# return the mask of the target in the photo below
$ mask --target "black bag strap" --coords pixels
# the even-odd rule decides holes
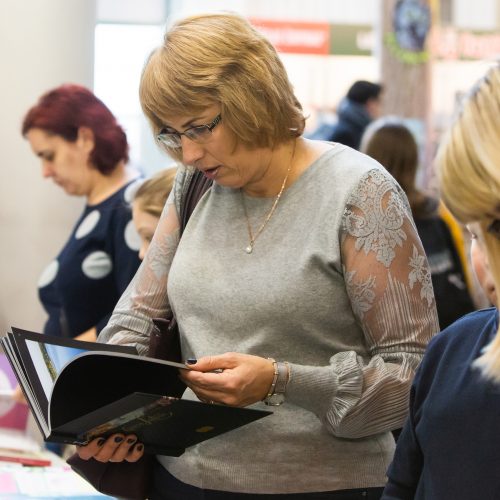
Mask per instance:
[[[168,318],[153,318],[154,327],[150,335],[148,355],[150,357],[172,361],[182,362],[179,334],[176,319],[173,315]],[[196,170],[190,179],[185,193],[180,202],[180,234],[182,234],[191,215],[196,205],[203,195],[212,186],[212,181],[206,178],[200,171]],[[179,383],[177,388],[181,395],[185,388],[184,384],[179,378]]]
[[[196,170],[189,181],[188,187],[180,203],[180,234],[182,235],[190,217],[199,201],[203,195],[212,185],[213,181],[204,176],[202,172],[198,170]]]

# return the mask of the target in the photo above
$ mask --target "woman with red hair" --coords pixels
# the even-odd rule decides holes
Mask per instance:
[[[86,197],[86,205],[67,242],[59,254],[42,273],[38,283],[40,299],[48,315],[44,330],[46,334],[94,341],[101,328],[105,325],[118,299],[135,273],[140,263],[138,256],[140,241],[131,220],[131,212],[127,202],[131,199],[134,181],[126,166],[128,159],[128,145],[125,133],[111,112],[91,91],[78,85],[66,84],[45,93],[23,118],[22,134],[28,140],[35,155],[41,159],[43,177],[51,179],[69,195]]]

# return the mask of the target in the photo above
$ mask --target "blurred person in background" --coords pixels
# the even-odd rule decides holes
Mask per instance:
[[[69,195],[84,197],[86,204],[65,245],[41,275],[38,285],[40,301],[48,315],[43,332],[51,335],[93,341],[106,324],[117,301],[134,275],[140,263],[138,256],[139,238],[133,224],[129,202],[136,174],[127,168],[128,156],[128,145],[125,133],[108,108],[89,90],[79,85],[65,84],[44,94],[25,116],[22,125],[22,134],[29,142],[34,154],[40,159],[43,177],[51,180]]]
[[[500,477],[498,470],[500,459],[500,434],[497,429],[500,412],[500,338],[496,291],[500,285],[500,169],[498,165],[500,154],[500,129],[497,124],[500,113],[500,66],[496,65],[476,85],[463,104],[459,117],[439,149],[437,161],[444,202],[457,219],[464,224],[475,222],[470,226],[474,234],[474,270],[481,277],[486,292],[495,306],[471,313],[460,319],[432,339],[417,373],[411,391],[409,416],[399,439],[393,462],[388,471],[388,482],[382,498],[387,500],[408,499],[443,500],[500,499]]]
[[[87,88],[72,84],[64,84],[43,94],[35,105],[31,107],[23,119],[21,133],[29,142],[33,153],[40,158],[43,178],[51,179],[69,195],[85,197],[86,204],[66,243],[57,256],[44,270],[38,281],[39,298],[48,316],[43,329],[44,334],[95,342],[100,331],[106,324],[117,301],[136,272],[140,263],[138,255],[140,240],[133,224],[129,203],[137,174],[128,168],[128,145],[125,133],[108,108]],[[63,446],[51,443],[46,447],[57,454],[63,454]],[[25,401],[21,389],[17,387],[13,397],[18,401]]]
[[[375,121],[367,127],[361,142],[361,150],[382,164],[396,179],[407,195],[417,229],[429,262],[438,313],[440,328],[444,329],[457,319],[475,309],[472,299],[467,288],[466,271],[463,267],[460,257],[451,233],[447,225],[439,215],[439,200],[425,194],[416,187],[416,178],[419,162],[418,146],[412,133],[399,117],[384,117]]]
[[[176,168],[168,168],[155,173],[154,175],[144,181],[135,193],[132,204],[132,214],[134,223],[141,240],[141,245],[139,253],[139,258],[143,260],[149,247],[169,195],[172,189],[176,172]]]
[[[381,114],[381,101],[383,88],[380,84],[362,80],[353,83],[346,95],[339,104],[337,111],[337,122],[333,124],[322,124],[311,136],[311,138],[336,142],[346,145],[355,149],[359,149],[361,138],[365,129],[371,121],[378,118]]]

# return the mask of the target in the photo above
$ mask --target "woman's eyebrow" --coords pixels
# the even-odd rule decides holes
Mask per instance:
[[[205,113],[201,114],[203,115],[198,115],[189,119],[189,120],[182,124],[181,125],[181,129],[185,129],[191,126],[193,122],[200,121],[198,120],[203,120],[202,116],[203,117]],[[163,124],[163,128],[167,129],[176,130],[175,128],[169,125],[165,124]]]
[[[204,110],[201,114],[194,117],[190,119],[185,123],[181,125],[184,129],[192,125],[193,122],[200,121],[204,121],[205,125],[207,121],[211,121],[212,119],[213,118],[208,118],[206,117],[210,114],[205,111]]]
[[[190,120],[180,126],[184,129],[190,126],[191,124],[199,119],[198,117],[194,117],[196,118],[191,118]]]
[[[194,121],[198,120],[198,118],[193,118],[181,125],[181,128],[184,129],[188,128]],[[175,128],[169,125],[164,124],[163,128],[178,132]]]

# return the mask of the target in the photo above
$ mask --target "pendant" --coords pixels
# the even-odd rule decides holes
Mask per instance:
[[[245,252],[248,254],[252,253],[253,249],[252,245],[248,245],[245,249]]]

